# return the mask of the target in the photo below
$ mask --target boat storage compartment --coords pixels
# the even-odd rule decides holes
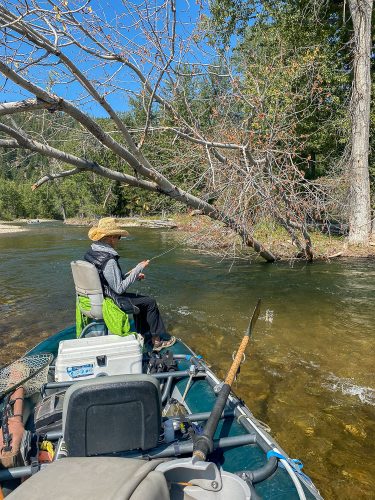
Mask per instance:
[[[44,431],[51,430],[52,426],[57,425],[58,429],[62,427],[63,400],[64,402],[65,391],[60,391],[53,394],[45,398],[40,402],[36,405],[34,415],[34,422],[36,431],[40,433]]]
[[[64,381],[84,380],[98,376],[126,374],[138,374],[142,373],[142,348],[140,343],[135,335],[129,335],[125,337],[113,335],[107,336],[60,341],[56,362],[55,375],[55,380],[59,382]]]

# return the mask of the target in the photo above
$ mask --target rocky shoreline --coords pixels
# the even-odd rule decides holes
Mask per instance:
[[[0,220],[0,234],[10,234],[14,233],[25,232],[29,230],[28,226],[21,225],[20,227],[19,223],[24,223],[32,225],[34,224],[38,224],[42,222],[56,222],[52,219],[22,219],[18,219],[10,221]]]
[[[172,219],[151,219],[129,218],[122,218],[124,219],[119,219],[124,227],[134,227],[157,228],[161,228],[174,229],[178,227],[178,224]],[[11,221],[0,221],[0,234],[8,234],[28,231],[30,227],[18,225],[20,223],[25,223],[30,226],[35,224],[49,222],[61,222],[61,221],[50,219],[19,219]],[[91,227],[97,223],[97,219],[83,218],[69,218],[63,224],[76,226]]]
[[[22,232],[27,231],[27,228],[23,227],[24,226],[10,225],[13,223],[7,223],[3,221],[0,221],[0,234],[5,234]]]
[[[166,219],[152,219],[130,218],[118,218],[122,226],[127,227],[136,227],[159,228],[177,228],[178,224],[174,220],[170,218]],[[88,226],[92,226],[98,223],[96,219],[70,218],[65,221],[65,225]]]

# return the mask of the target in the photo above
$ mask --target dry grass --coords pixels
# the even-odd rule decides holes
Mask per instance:
[[[177,236],[180,241],[188,246],[203,252],[230,258],[254,258],[254,251],[242,245],[240,238],[221,224],[205,216],[192,216],[186,214],[173,216],[178,226],[179,232]],[[343,257],[348,258],[375,258],[375,243],[370,243],[368,247],[348,246],[347,237],[328,235],[314,230],[311,235],[315,260],[326,260]],[[257,225],[254,229],[254,237],[268,249],[282,260],[288,260],[296,258],[297,250],[285,229],[274,223],[264,222]]]

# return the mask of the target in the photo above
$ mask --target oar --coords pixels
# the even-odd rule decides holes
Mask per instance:
[[[221,415],[224,409],[231,390],[231,387],[237,373],[242,360],[244,352],[248,343],[255,324],[259,316],[261,300],[259,298],[252,315],[247,331],[244,336],[238,350],[231,367],[229,370],[224,383],[219,393],[214,407],[207,421],[202,434],[195,439],[193,450],[193,457],[204,462],[206,459],[207,455],[213,451],[213,438]]]

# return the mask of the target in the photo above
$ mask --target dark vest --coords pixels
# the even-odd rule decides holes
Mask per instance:
[[[118,300],[121,296],[112,290],[108,284],[107,280],[105,278],[103,273],[105,266],[109,260],[114,259],[118,265],[119,256],[108,252],[100,251],[95,251],[90,248],[84,256],[84,259],[92,264],[97,268],[102,286],[104,295],[113,299],[116,304],[120,301]]]

